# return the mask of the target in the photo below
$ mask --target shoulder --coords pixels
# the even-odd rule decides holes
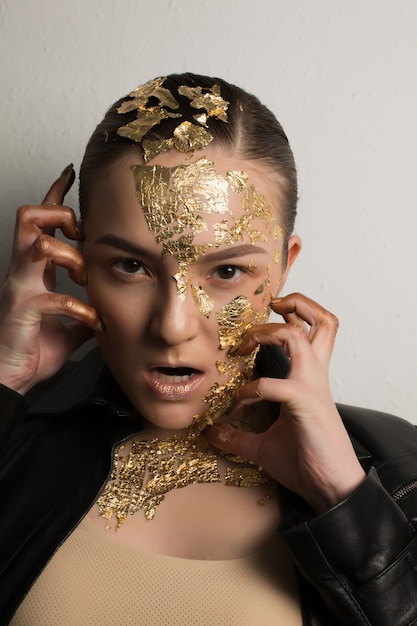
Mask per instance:
[[[403,455],[409,453],[417,453],[417,429],[415,425],[404,419],[390,414],[375,410],[341,404],[337,404],[338,409],[347,430],[351,437],[369,452],[374,458],[375,462],[382,462],[388,458]]]

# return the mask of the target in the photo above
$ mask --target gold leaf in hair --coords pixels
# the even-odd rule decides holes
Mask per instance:
[[[189,98],[191,102],[190,103],[193,108],[206,110],[209,117],[215,117],[223,122],[227,122],[227,110],[230,103],[222,98],[219,84],[215,84],[211,88],[207,89],[200,86],[195,87],[191,87],[183,85],[178,88],[178,93]]]
[[[139,110],[137,119],[119,128],[117,132],[120,136],[125,137],[134,141],[140,143],[143,138],[154,126],[159,124],[164,119],[172,117],[181,117],[180,114],[169,112],[158,106],[147,109]]]

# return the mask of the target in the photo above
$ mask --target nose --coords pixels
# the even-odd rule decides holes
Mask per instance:
[[[152,336],[162,341],[167,345],[174,346],[190,340],[197,336],[199,327],[199,317],[202,317],[197,310],[189,292],[183,302],[179,296],[175,280],[171,280],[159,302],[159,305],[153,314],[150,326]]]

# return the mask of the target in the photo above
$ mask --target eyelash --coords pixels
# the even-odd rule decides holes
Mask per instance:
[[[143,274],[147,273],[146,268],[143,263],[136,259],[127,257],[117,258],[112,260],[110,264],[112,268],[114,268],[116,272],[118,272],[126,276],[134,276],[139,274]],[[128,271],[125,267],[121,267],[121,266],[129,264],[137,269],[142,269],[142,272],[134,271]]]
[[[250,268],[232,264],[224,264],[213,269],[210,273],[208,277],[213,279],[221,284],[240,282],[244,274],[250,274]],[[128,257],[120,257],[111,260],[110,264],[113,270],[125,277],[135,277],[139,275],[149,275],[150,273],[142,262],[137,259]],[[218,272],[232,270],[234,276],[228,277],[221,277]],[[141,271],[130,271],[126,267],[130,263],[130,268],[136,270],[143,270]],[[236,277],[236,271],[238,274]]]
[[[230,278],[224,277],[219,277],[220,282],[233,282],[237,281],[241,278],[243,273],[247,273],[247,269],[236,265],[231,264],[229,265],[223,265],[218,267],[211,273],[213,277],[216,273],[218,274],[223,270],[233,270],[233,276],[229,277]],[[235,275],[237,270],[239,272],[238,276]]]

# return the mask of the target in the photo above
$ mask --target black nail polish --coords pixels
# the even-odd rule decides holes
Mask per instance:
[[[68,165],[67,165],[61,173],[60,177],[64,177],[65,176],[70,172],[73,170],[73,164],[71,163]]]

